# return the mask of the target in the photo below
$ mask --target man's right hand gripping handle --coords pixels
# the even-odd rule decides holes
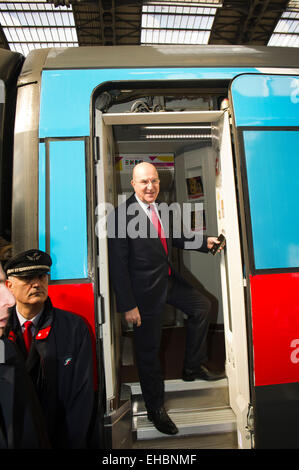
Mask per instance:
[[[127,322],[135,324],[136,324],[138,328],[141,324],[141,318],[138,307],[134,307],[134,308],[130,310],[125,312],[125,318]]]

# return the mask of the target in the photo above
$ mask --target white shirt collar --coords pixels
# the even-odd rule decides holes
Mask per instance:
[[[137,201],[145,211],[148,215],[148,209],[149,205],[153,206],[157,212],[156,206],[156,203],[155,202],[151,203],[146,203],[140,200],[140,199],[135,192],[135,197]]]
[[[35,329],[37,325],[40,317],[43,311],[43,307],[40,312],[34,316],[31,320]],[[16,313],[21,326],[22,328],[24,324],[28,319],[24,318],[19,312],[17,308],[16,306]]]
[[[148,209],[150,205],[153,206],[154,209],[163,228],[163,224],[160,215],[158,211],[156,202],[150,203],[145,203],[142,201],[140,199],[135,192],[135,197],[137,201],[143,209],[146,214],[149,218],[151,221],[151,215],[149,210]]]

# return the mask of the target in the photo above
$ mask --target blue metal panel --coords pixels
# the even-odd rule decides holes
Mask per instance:
[[[295,76],[267,75],[241,75],[233,80],[231,88],[236,126],[291,126],[298,125],[299,121],[299,78]]]
[[[299,158],[298,154],[299,142],[299,131],[267,130],[257,130],[243,131],[249,194],[253,243],[256,269],[289,268],[299,267],[299,240],[298,236],[299,230],[299,194],[298,190],[299,176]]]
[[[62,140],[62,141],[50,141],[50,254],[53,261],[53,265],[51,273],[51,279],[78,279],[87,277],[87,222],[86,197],[85,141],[74,141]]]
[[[215,79],[230,79],[241,73],[256,73],[257,69],[237,68],[180,68],[150,69],[144,68],[142,69],[103,69],[81,70],[47,70],[42,72],[42,82],[39,137],[81,136],[90,134],[90,101],[93,89],[106,81],[130,80],[134,81],[141,80],[182,80]]]
[[[45,251],[46,251],[46,159],[45,144],[40,142],[39,147],[39,219],[38,217],[39,223],[39,249]]]

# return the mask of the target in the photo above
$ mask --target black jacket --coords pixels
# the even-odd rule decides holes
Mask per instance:
[[[45,449],[50,448],[50,444],[47,433],[44,419],[40,404],[30,377],[26,371],[25,364],[17,346],[6,338],[1,338],[5,347],[5,362],[0,364],[0,449]]]
[[[171,250],[172,246],[183,249],[189,246],[185,244],[193,239],[185,237],[183,233],[179,236],[173,236],[173,221],[171,216],[168,223],[167,217],[163,217],[164,213],[160,214],[163,226],[170,228],[166,232],[167,238],[168,254],[167,254],[150,221],[133,194],[126,202],[111,213],[108,222],[109,271],[116,296],[117,310],[121,312],[127,311],[137,306],[142,313],[153,312],[157,313],[161,312],[166,301],[168,281],[169,265],[173,276],[182,279],[171,264]],[[195,250],[199,251],[208,252],[207,245],[207,237],[203,237],[203,244]],[[132,238],[129,228],[139,232],[138,236]],[[144,231],[141,226],[146,228]]]
[[[57,448],[85,448],[87,444],[87,438],[94,404],[93,365],[91,338],[88,328],[83,319],[77,315],[53,307],[51,302],[48,298],[38,324],[35,335],[26,362],[26,368],[32,379],[43,410],[52,447]],[[14,307],[9,322],[9,338],[17,343],[25,358],[26,356],[25,347],[20,325]]]

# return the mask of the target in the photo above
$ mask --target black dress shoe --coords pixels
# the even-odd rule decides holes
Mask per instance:
[[[161,433],[173,435],[178,433],[178,430],[176,426],[173,422],[169,417],[164,407],[162,407],[154,411],[148,411],[147,415],[149,420],[152,421],[157,430],[159,430]]]
[[[222,379],[226,377],[224,373],[220,373],[220,374],[210,371],[206,366],[202,365],[197,370],[185,369],[183,370],[182,379],[185,381],[193,381],[197,379],[199,379],[209,381],[213,381]]]

